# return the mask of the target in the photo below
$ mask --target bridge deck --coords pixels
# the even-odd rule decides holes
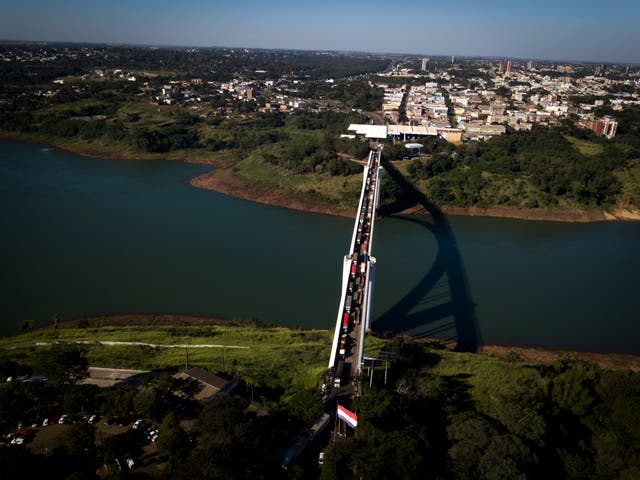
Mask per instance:
[[[379,201],[379,188],[381,176],[380,151],[371,150],[367,165],[364,170],[362,188],[349,251],[343,260],[342,289],[329,364],[329,374],[325,386],[330,390],[352,388],[350,380],[357,380],[361,370],[365,335],[370,326],[371,304],[375,274],[375,258],[371,256],[376,213]]]

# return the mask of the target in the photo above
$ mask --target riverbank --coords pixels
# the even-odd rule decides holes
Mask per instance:
[[[17,133],[5,132],[0,131],[0,140],[11,141],[19,143],[41,145],[51,147],[86,157],[100,159],[127,160],[137,160],[141,161],[154,160],[164,160],[177,161],[218,166],[222,164],[218,158],[212,155],[190,154],[184,151],[168,153],[158,153],[138,152],[121,148],[117,148],[97,143],[90,143],[80,140],[73,140],[65,141],[53,138],[47,135]]]
[[[276,190],[257,183],[252,184],[234,176],[229,168],[217,168],[211,171],[191,179],[190,184],[197,188],[213,191],[245,200],[267,205],[314,213],[318,213],[343,217],[354,218],[357,205],[352,209],[344,209],[315,199],[292,196],[290,192],[283,190]]]
[[[312,197],[297,196],[286,190],[275,189],[234,175],[223,155],[193,154],[186,152],[162,153],[143,153],[109,147],[103,145],[84,142],[60,141],[47,136],[0,132],[0,140],[4,140],[35,144],[42,144],[91,158],[106,158],[120,160],[167,160],[210,165],[215,169],[190,180],[190,185],[200,189],[213,191],[245,200],[267,205],[308,212],[351,218],[355,217],[356,205],[351,209],[342,208]],[[441,207],[442,211],[448,215],[508,218],[538,221],[573,222],[625,221],[640,221],[640,210],[630,207],[618,206],[611,213],[601,209],[525,209],[507,206],[479,207],[459,207],[446,205]],[[405,215],[430,215],[423,207],[416,206],[398,213]]]
[[[218,192],[246,200],[269,205],[310,212],[353,218],[355,217],[356,206],[352,209],[344,209],[310,198],[301,198],[292,196],[290,192],[270,189],[258,184],[252,184],[232,174],[231,170],[227,168],[220,168],[194,178],[189,182],[195,187]],[[463,216],[472,216],[506,218],[537,221],[574,222],[584,223],[606,221],[640,221],[640,211],[622,208],[617,208],[611,213],[598,209],[583,210],[579,209],[524,209],[506,206],[495,206],[486,208],[476,207],[458,207],[445,205],[440,208],[446,215]],[[429,212],[419,205],[397,213],[403,215],[429,215]]]
[[[577,360],[586,361],[597,365],[601,368],[609,370],[629,370],[640,373],[640,355],[620,353],[607,353],[589,352],[561,349],[549,349],[541,347],[524,347],[497,345],[483,345],[477,354],[487,355],[509,360],[521,360],[539,364],[548,365],[561,360]],[[59,323],[57,328],[61,329],[144,326],[182,326],[180,327],[215,325],[230,327],[248,327],[259,328],[264,326],[252,320],[236,319],[225,319],[217,317],[207,317],[184,315],[153,315],[132,314],[128,315],[118,315],[93,317],[89,316]],[[433,338],[417,340],[421,343],[432,344],[450,350],[455,350],[455,342],[448,342]],[[48,325],[45,329],[55,328]],[[331,336],[329,330],[326,335]]]

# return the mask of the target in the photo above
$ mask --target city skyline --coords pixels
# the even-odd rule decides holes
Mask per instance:
[[[404,0],[390,9],[389,4],[378,1],[342,3],[332,0],[319,4],[293,4],[279,0],[266,3],[249,0],[238,6],[216,1],[188,0],[178,3],[165,0],[127,2],[119,0],[105,4],[65,0],[53,3],[42,0],[9,0],[0,19],[0,39],[14,41],[74,42],[146,45],[348,51],[426,55],[451,55],[616,63],[640,63],[640,32],[636,27],[640,14],[640,5],[628,0],[617,1],[615,9],[606,9],[593,0],[552,2],[547,0],[525,5],[499,0],[480,3],[469,0],[462,0],[451,6],[429,1]]]

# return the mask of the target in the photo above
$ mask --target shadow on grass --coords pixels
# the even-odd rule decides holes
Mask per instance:
[[[415,336],[424,337],[435,337],[455,342],[457,351],[477,351],[481,344],[475,309],[463,263],[453,231],[445,214],[422,193],[415,188],[393,165],[383,160],[382,165],[401,191],[400,200],[392,204],[380,208],[380,215],[391,215],[417,204],[423,207],[432,218],[396,216],[397,219],[418,224],[431,232],[437,239],[438,251],[436,259],[425,276],[398,302],[373,322],[372,329],[379,331],[390,331],[395,333],[410,332]],[[415,307],[435,304],[422,310]]]

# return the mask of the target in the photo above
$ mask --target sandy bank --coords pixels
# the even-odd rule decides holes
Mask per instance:
[[[640,372],[640,356],[631,354],[582,352],[578,351],[547,349],[535,347],[512,347],[491,345],[483,346],[480,353],[492,355],[502,358],[510,358],[514,356],[521,359],[536,363],[548,365],[560,360],[581,360],[593,363],[604,369],[613,370],[631,370],[636,372]]]
[[[289,192],[269,189],[257,184],[255,185],[233,176],[229,169],[219,168],[194,178],[189,182],[195,187],[214,191],[242,199],[264,204],[305,211],[354,218],[357,205],[350,209],[344,209],[312,199],[308,199],[292,196]],[[506,206],[496,206],[487,208],[443,206],[442,211],[448,215],[508,218],[539,221],[576,222],[618,221],[622,220],[631,221],[640,221],[640,211],[617,209],[612,214],[599,209],[584,210],[574,209],[569,210],[533,209],[523,209]],[[417,206],[398,213],[406,215],[430,215],[422,206]]]
[[[292,196],[291,193],[283,190],[271,189],[259,184],[252,184],[233,176],[229,169],[219,168],[194,178],[189,182],[192,186],[221,193],[245,200],[268,205],[281,207],[308,212],[318,213],[346,217],[354,217],[357,205],[352,209],[343,209],[314,199]]]
[[[0,132],[0,139],[29,143],[45,144],[56,148],[92,158],[102,158],[132,160],[168,160],[211,165],[217,168],[191,180],[190,184],[197,188],[215,191],[238,198],[259,203],[302,211],[354,218],[356,205],[351,209],[345,209],[311,198],[304,198],[283,190],[276,190],[233,176],[225,161],[213,155],[203,154],[185,155],[185,153],[155,154],[117,150],[97,144],[83,145],[71,144],[46,137],[4,132]],[[579,209],[558,210],[554,209],[523,209],[505,206],[496,206],[487,208],[442,206],[443,213],[451,215],[493,217],[565,222],[628,221],[640,221],[640,210],[628,207],[619,207],[610,213],[600,209],[583,210]],[[402,214],[429,214],[421,207],[415,207],[399,213]]]

